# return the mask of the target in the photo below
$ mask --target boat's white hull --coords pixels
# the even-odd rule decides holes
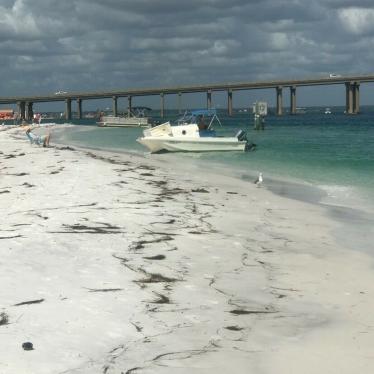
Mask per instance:
[[[210,138],[206,137],[196,138],[161,137],[143,137],[136,140],[149,149],[153,153],[162,151],[179,152],[197,152],[220,151],[244,151],[246,146],[246,141],[238,141],[237,137],[225,138]]]

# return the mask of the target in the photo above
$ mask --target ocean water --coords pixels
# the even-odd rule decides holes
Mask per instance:
[[[305,114],[276,116],[271,113],[266,117],[265,128],[262,132],[253,129],[253,116],[249,112],[235,111],[233,116],[229,117],[224,109],[218,112],[222,127],[216,125],[215,129],[219,135],[228,136],[233,135],[240,129],[246,130],[248,139],[257,145],[256,150],[251,152],[232,152],[188,153],[155,155],[151,157],[169,158],[172,162],[192,163],[201,167],[232,173],[251,182],[260,170],[273,192],[281,193],[276,182],[282,180],[284,186],[286,182],[299,183],[305,186],[317,186],[324,192],[326,201],[339,205],[373,207],[374,195],[374,107],[362,107],[362,114],[348,116],[344,114],[344,107],[331,108],[332,114],[324,114],[324,108],[308,108]],[[109,150],[142,153],[148,151],[135,140],[142,134],[142,128],[100,128],[91,120],[71,121],[82,125],[79,129],[65,132],[63,141],[70,144]],[[164,120],[175,120],[179,115],[177,111],[168,111]],[[308,193],[306,189],[303,194],[304,199],[308,200]],[[157,112],[153,112],[153,118],[160,119]],[[297,199],[297,192],[293,188],[293,194]],[[320,200],[322,195],[315,198]]]

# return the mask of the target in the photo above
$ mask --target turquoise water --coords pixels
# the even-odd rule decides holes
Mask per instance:
[[[260,171],[266,176],[303,181],[325,188],[330,193],[340,193],[342,198],[349,197],[347,192],[354,188],[365,200],[374,197],[374,108],[362,108],[362,113],[354,116],[346,116],[343,107],[332,108],[332,115],[324,115],[324,108],[311,108],[304,114],[277,116],[268,114],[264,131],[253,130],[253,120],[250,113],[235,112],[233,117],[228,117],[224,110],[218,113],[223,126],[215,128],[219,135],[233,135],[240,129],[247,131],[249,139],[258,145],[255,152],[221,152],[192,154],[186,153],[171,156],[187,162],[199,163],[205,166],[210,164],[215,167],[229,168],[238,172],[255,174]],[[82,131],[71,131],[66,134],[65,141],[78,145],[100,148],[141,153],[147,151],[134,140],[142,134],[142,129],[101,128],[94,126],[82,126]],[[170,111],[164,120],[173,120],[178,117],[177,111]],[[81,120],[81,124],[94,125],[93,121]]]

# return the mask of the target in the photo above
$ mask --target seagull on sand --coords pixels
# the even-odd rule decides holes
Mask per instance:
[[[258,188],[262,183],[263,181],[262,173],[261,174],[260,172],[258,177],[254,182]]]

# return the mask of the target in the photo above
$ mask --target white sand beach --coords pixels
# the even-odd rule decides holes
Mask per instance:
[[[247,181],[188,168],[176,168],[164,159],[78,149],[54,144],[47,148],[31,145],[20,128],[8,128],[0,133],[0,285],[0,374],[76,374],[91,373],[116,374],[259,373],[270,374],[311,373],[368,374],[374,372],[374,276],[372,255],[337,239],[333,234],[342,230],[341,223],[332,219],[323,206],[277,196],[266,189],[266,179],[260,188]],[[25,341],[33,344],[33,350],[23,350]]]

